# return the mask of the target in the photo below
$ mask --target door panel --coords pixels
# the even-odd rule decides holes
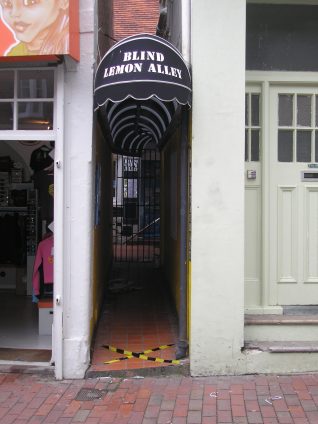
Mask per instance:
[[[271,111],[270,122],[270,168],[269,184],[270,194],[269,217],[270,250],[269,255],[270,279],[270,297],[272,305],[318,304],[318,181],[304,181],[302,177],[304,171],[309,171],[316,166],[315,162],[318,156],[317,148],[318,112],[317,107],[318,87],[271,87],[270,102]]]
[[[277,211],[278,215],[277,222],[277,229],[278,255],[277,259],[278,275],[278,282],[283,283],[297,283],[297,247],[298,243],[297,236],[297,187],[278,187],[278,200]]]
[[[318,283],[318,213],[318,187],[310,187],[306,186],[304,190],[305,197],[304,201],[305,213],[305,230],[303,235],[304,239],[303,243],[305,247],[304,258],[304,264],[305,268],[304,273],[304,283]]]
[[[259,86],[247,86],[246,91],[245,135],[245,308],[248,309],[259,307],[261,303],[261,222],[261,200],[262,196],[261,179],[261,95]]]

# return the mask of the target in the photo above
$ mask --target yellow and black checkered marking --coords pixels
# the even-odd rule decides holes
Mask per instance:
[[[135,358],[146,360],[154,362],[174,364],[180,364],[180,360],[172,360],[153,357],[147,356],[148,353],[166,349],[174,345],[175,344],[167,344],[169,345],[164,345],[154,348],[146,350],[142,352],[135,352],[129,351],[111,346],[109,345],[103,345],[103,347],[113,352],[119,353],[125,355],[125,357],[119,358],[112,360],[104,362],[105,364],[109,364],[117,362],[128,359]]]

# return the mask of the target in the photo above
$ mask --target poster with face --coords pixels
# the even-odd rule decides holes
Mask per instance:
[[[0,56],[26,56],[59,55],[70,54],[70,34],[72,31],[72,21],[71,16],[74,16],[74,9],[77,1],[73,0],[0,0]],[[73,15],[70,14],[70,4],[72,4],[73,10]]]

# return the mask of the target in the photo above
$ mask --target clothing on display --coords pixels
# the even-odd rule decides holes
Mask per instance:
[[[31,155],[30,166],[33,169],[34,173],[32,177],[34,183],[34,187],[38,190],[40,209],[40,218],[42,221],[51,222],[53,219],[53,212],[54,208],[53,203],[53,197],[52,192],[54,184],[54,172],[53,168],[54,162],[54,148],[51,148],[43,144],[42,146],[34,150]]]
[[[53,163],[53,160],[50,154],[50,153],[52,149],[46,146],[47,145],[42,145],[42,146],[34,150],[33,151],[31,155],[30,162],[30,166],[33,171],[36,172],[43,170],[48,167]]]
[[[24,264],[26,260],[26,216],[21,214],[16,213],[10,214],[7,213],[0,217],[0,264],[13,264],[17,266],[20,266]]]
[[[36,254],[35,258],[32,283],[33,285],[33,293],[36,297],[40,295],[40,270],[41,264],[43,271],[43,281],[44,285],[51,288],[53,283],[53,269],[54,255],[53,251],[54,241],[53,235],[46,238],[39,243]]]
[[[54,183],[54,175],[46,170],[40,170],[42,171],[35,172],[33,178],[34,183],[34,187],[38,190],[39,200],[40,207],[41,219],[50,222],[53,220],[53,212],[54,208],[53,203],[53,197],[50,195],[49,190],[50,186]]]

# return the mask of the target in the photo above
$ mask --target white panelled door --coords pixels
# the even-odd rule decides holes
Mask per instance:
[[[269,215],[269,247],[270,305],[301,305],[318,304],[318,168],[314,168],[318,162],[318,87],[305,87],[271,86],[270,91],[270,110],[269,183],[269,206],[267,210]]]

